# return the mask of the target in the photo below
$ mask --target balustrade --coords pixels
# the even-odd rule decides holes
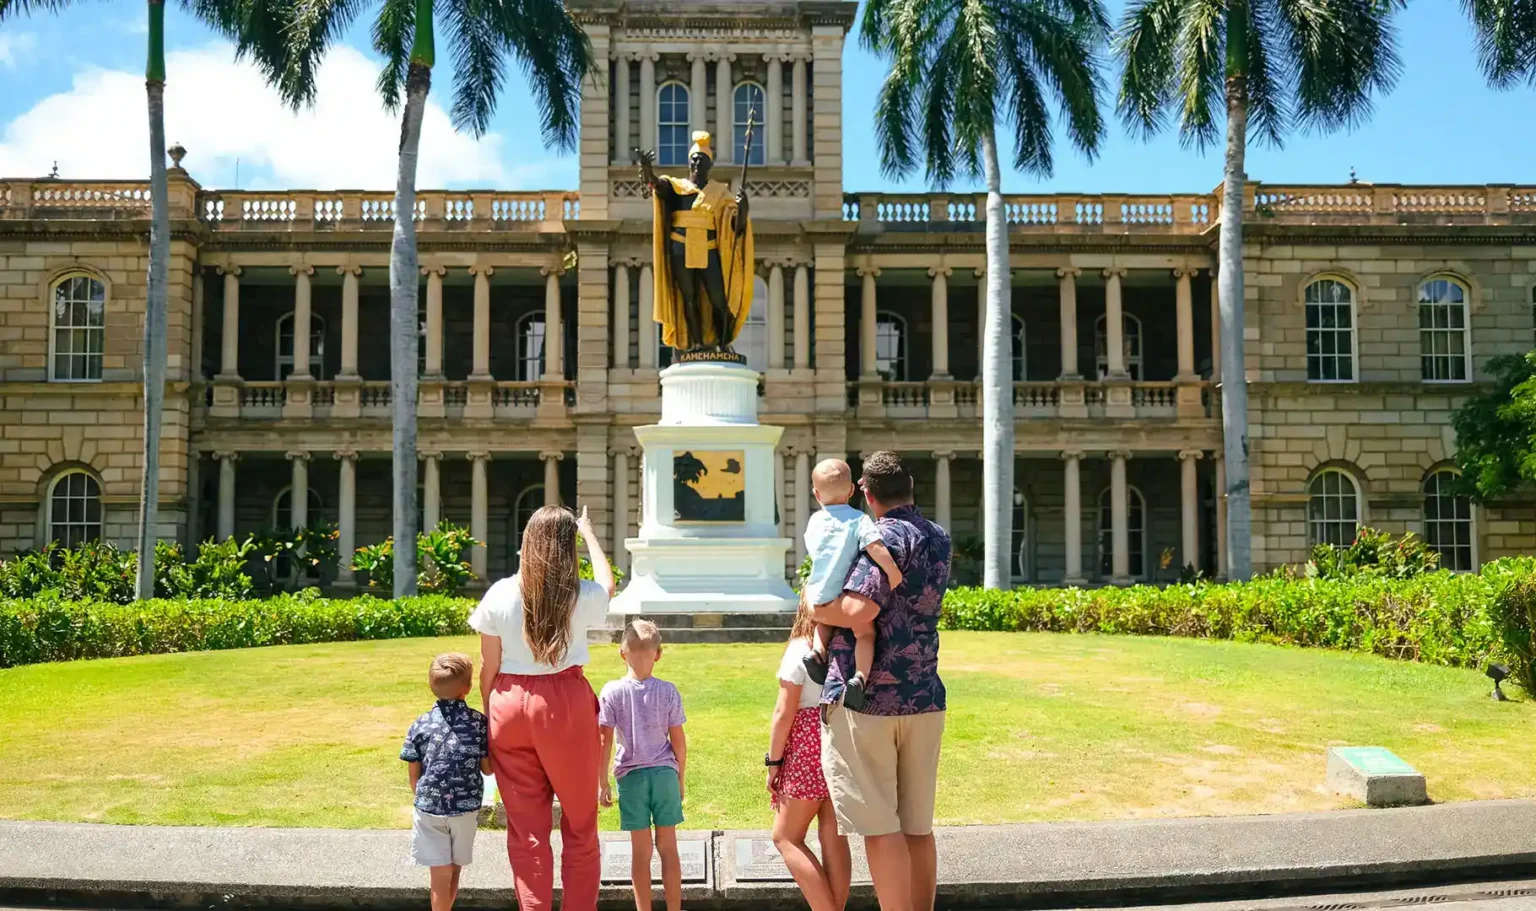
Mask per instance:
[[[248,225],[297,229],[348,224],[363,230],[392,228],[396,217],[393,192],[330,193],[322,194],[233,191],[208,191],[200,194],[197,216],[214,230],[236,229]],[[415,200],[414,219],[423,228],[439,227],[460,230],[504,230],[515,227],[554,224],[579,217],[579,200],[574,192],[516,192],[470,193],[450,191],[422,191]]]
[[[859,407],[861,387],[878,386],[880,404],[886,418],[927,418],[931,407],[955,408],[942,413],[942,417],[969,419],[979,414],[982,399],[980,383],[943,380],[924,382],[896,382],[864,379],[847,383],[849,408]],[[1062,413],[1063,388],[1081,389],[1090,418],[1104,417],[1110,383],[1090,382],[1023,381],[1012,383],[1013,406],[1017,420],[1056,418]],[[1135,417],[1149,419],[1174,419],[1178,417],[1178,391],[1181,384],[1170,381],[1129,383],[1130,395]],[[1211,384],[1201,381],[1201,398],[1208,416],[1219,401]],[[952,391],[952,396],[935,394],[935,390]]]
[[[392,384],[387,381],[370,381],[364,383],[360,389],[360,404],[363,409],[375,409],[388,408],[392,401]]]

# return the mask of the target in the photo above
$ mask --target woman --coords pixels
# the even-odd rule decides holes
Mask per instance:
[[[822,768],[819,705],[822,687],[809,679],[803,660],[812,652],[815,627],[805,603],[801,603],[778,674],[779,692],[770,727],[767,784],[775,811],[772,837],[785,863],[813,911],[843,911],[850,892],[852,864],[848,841],[839,832]],[[822,859],[819,863],[806,844],[806,835],[812,821],[817,821]]]
[[[469,625],[482,634],[481,690],[489,720],[491,762],[508,816],[508,850],[521,911],[546,911],[551,908],[554,875],[550,841],[553,797],[561,803],[563,909],[593,911],[597,905],[600,864],[597,824],[600,765],[596,697],[582,670],[589,659],[586,630],[603,625],[616,582],[584,509],[579,519],[561,507],[545,506],[532,515],[523,534],[519,573],[493,585],[469,619]],[[596,581],[579,581],[576,537],[579,532],[585,541]]]

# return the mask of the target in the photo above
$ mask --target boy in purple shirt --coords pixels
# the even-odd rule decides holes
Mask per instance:
[[[651,676],[655,663],[661,658],[661,634],[650,621],[635,620],[624,630],[620,651],[629,671],[625,677],[607,683],[600,694],[598,719],[604,760],[599,802],[608,807],[614,803],[607,770],[612,763],[617,781],[621,828],[631,833],[632,853],[631,875],[637,911],[651,911],[651,886],[652,826],[655,831],[655,848],[661,861],[667,911],[681,911],[681,869],[675,830],[683,821],[684,774],[686,765],[685,717],[681,697],[673,684]],[[616,762],[614,752],[616,731],[618,744]]]

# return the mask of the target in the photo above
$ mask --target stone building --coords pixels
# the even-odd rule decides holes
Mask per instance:
[[[983,198],[973,193],[878,194],[857,191],[873,163],[843,161],[844,119],[841,60],[856,4],[834,0],[757,0],[753,4],[585,0],[578,7],[607,77],[589,84],[582,103],[579,186],[572,192],[424,191],[416,213],[421,253],[421,522],[463,522],[487,543],[476,569],[492,578],[514,569],[520,527],[546,501],[586,505],[615,551],[637,525],[638,455],[632,428],[659,414],[658,370],[670,360],[650,319],[650,218],[629,150],[655,147],[662,171],[682,171],[691,129],[716,133],[717,174],[737,176],[749,110],[758,121],[750,184],[760,270],[754,306],[739,347],[762,373],[762,420],[785,427],[775,481],[783,530],[796,538],[814,504],[807,487],[813,460],[892,447],[910,459],[920,504],[965,543],[979,534],[980,494],[978,370]],[[1357,523],[1422,532],[1458,569],[1536,545],[1530,503],[1475,508],[1449,494],[1450,412],[1484,380],[1487,358],[1531,349],[1536,260],[1536,188],[1268,185],[1247,187],[1246,318],[1256,568],[1302,561],[1311,542],[1348,540]],[[1170,580],[1183,564],[1219,565],[1223,521],[1215,285],[1217,196],[1010,194],[1016,432],[1013,565],[1018,582]],[[160,498],[163,536],[191,541],[323,518],[340,525],[344,548],[383,540],[390,528],[388,288],[392,193],[337,190],[225,191],[203,188],[179,165],[171,171],[170,359]],[[132,540],[141,429],[139,367],[149,202],[146,183],[9,178],[0,190],[0,554],[59,538]]]

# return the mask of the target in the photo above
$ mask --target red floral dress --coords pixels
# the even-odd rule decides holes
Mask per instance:
[[[776,809],[781,799],[805,800],[819,802],[830,798],[821,763],[820,709],[813,705],[796,711],[783,756],[784,761],[772,798],[772,804]],[[820,687],[806,677],[800,658],[807,652],[802,643],[791,643],[779,672],[780,679],[810,689],[818,702]]]

